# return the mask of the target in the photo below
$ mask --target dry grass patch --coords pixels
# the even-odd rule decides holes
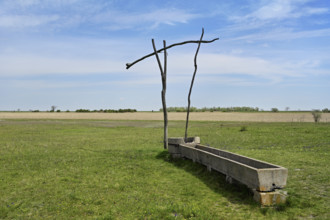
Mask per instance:
[[[81,119],[104,120],[163,120],[163,112],[146,112],[124,113],[87,113],[65,112],[58,113],[44,112],[0,112],[0,120],[3,119]],[[267,112],[249,113],[207,112],[192,112],[190,115],[190,121],[238,121],[261,122],[314,122],[312,114],[307,112],[301,113],[273,113]],[[186,119],[186,113],[170,112],[169,114],[169,120],[175,120],[182,121]],[[320,122],[330,122],[330,113],[323,113]]]

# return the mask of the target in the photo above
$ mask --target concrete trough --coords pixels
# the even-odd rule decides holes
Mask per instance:
[[[178,158],[182,157],[190,159],[195,162],[197,162],[206,166],[209,171],[214,170],[226,175],[226,180],[230,182],[235,180],[249,187],[254,193],[254,198],[264,205],[273,205],[268,201],[271,200],[276,204],[285,202],[284,194],[279,190],[285,187],[287,179],[288,171],[286,168],[237,154],[203,145],[201,145],[199,137],[188,138],[188,140],[186,144],[183,138],[169,138],[169,152],[173,157]],[[271,199],[267,197],[268,195],[272,198],[274,197],[274,192],[280,199]],[[262,201],[267,201],[266,204]]]

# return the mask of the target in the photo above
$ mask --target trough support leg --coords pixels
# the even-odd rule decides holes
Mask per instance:
[[[262,205],[265,206],[269,206],[283,204],[286,202],[287,196],[287,192],[282,190],[276,190],[272,192],[261,192],[254,189],[252,191],[254,195],[253,197],[255,201],[256,201]]]
[[[226,175],[226,182],[228,182],[230,184],[234,183],[233,182],[232,176],[231,178],[229,175]]]

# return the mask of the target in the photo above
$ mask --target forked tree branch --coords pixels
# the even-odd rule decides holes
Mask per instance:
[[[194,60],[194,67],[195,67],[192,79],[188,96],[188,102],[187,115],[186,120],[185,137],[185,142],[187,142],[187,134],[189,118],[190,108],[191,101],[190,98],[194,81],[195,80],[195,76],[197,71],[197,57],[200,47],[204,33],[204,29],[203,27],[202,32],[195,55]]]
[[[172,48],[172,47],[186,44],[191,43],[199,43],[197,44],[204,43],[211,43],[217,40],[219,40],[219,38],[215,38],[215,39],[209,41],[203,40],[205,41],[200,40],[200,41],[193,40],[187,41],[182,42],[173,44],[168,46],[165,48],[160,49],[155,52],[149,54],[131,63],[127,63],[126,65],[126,69],[128,69],[135,64],[147,58],[163,51],[167,49]]]

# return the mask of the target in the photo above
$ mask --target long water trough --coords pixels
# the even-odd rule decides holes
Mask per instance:
[[[168,150],[171,155],[176,158],[187,158],[206,166],[209,171],[214,170],[226,175],[226,180],[231,183],[237,181],[249,187],[254,193],[254,199],[264,205],[272,205],[282,203],[284,203],[286,198],[286,193],[280,189],[284,188],[286,184],[288,174],[288,170],[283,167],[237,154],[203,145],[201,145],[199,137],[193,137],[188,139],[188,143],[185,143],[183,138],[169,138],[169,145]]]

